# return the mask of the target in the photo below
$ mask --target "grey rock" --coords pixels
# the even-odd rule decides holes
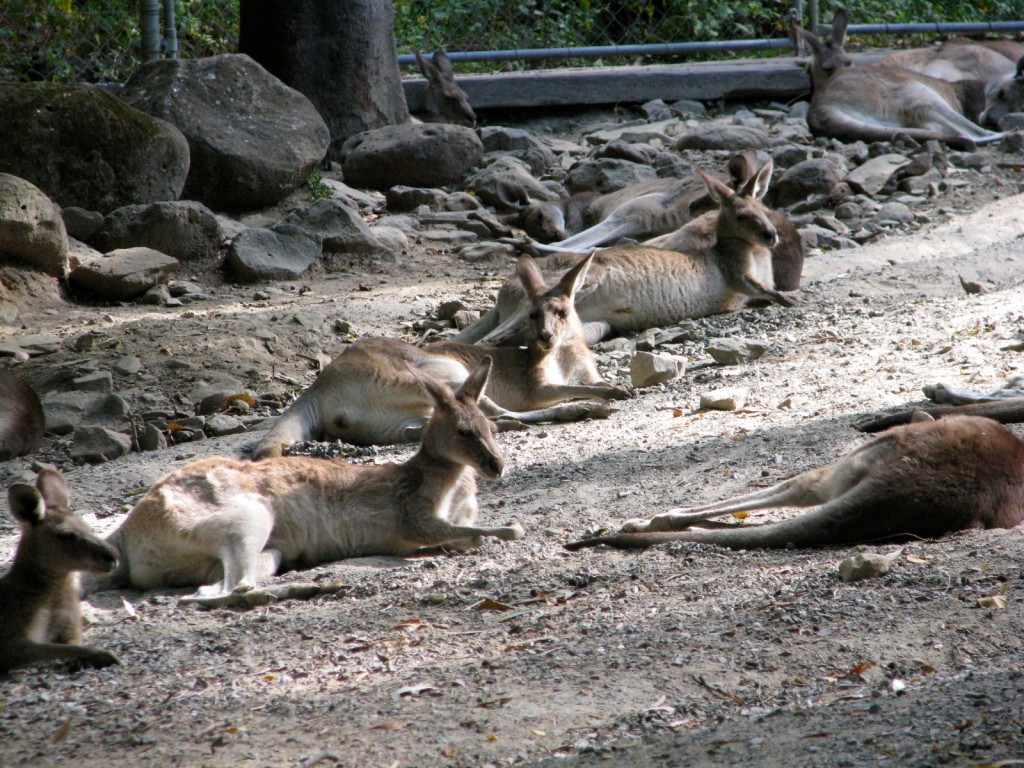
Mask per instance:
[[[0,355],[13,356],[19,351],[27,353],[31,356],[47,354],[59,350],[64,343],[59,337],[41,334],[24,334],[26,335],[8,336],[0,337]]]
[[[324,251],[356,254],[379,253],[388,249],[378,240],[357,210],[336,199],[321,199],[294,211],[285,218],[284,224],[296,226],[320,238]]]
[[[271,206],[301,186],[327,152],[330,140],[328,127],[307,97],[286,85],[244,54],[226,54],[201,59],[161,59],[145,62],[135,72],[119,95],[127,104],[176,125],[188,140],[192,158],[183,195],[218,210],[239,211]]]
[[[67,233],[70,238],[74,238],[80,241],[87,242],[91,237],[103,224],[104,216],[99,212],[87,210],[77,206],[66,206],[61,211]]]
[[[116,249],[142,246],[158,250],[183,262],[219,258],[227,238],[218,217],[208,207],[197,201],[170,201],[121,207],[107,215],[98,231],[89,239],[89,244],[105,252]]]
[[[487,205],[492,206],[501,211],[514,211],[530,201],[549,201],[558,199],[561,195],[549,189],[535,178],[523,162],[511,157],[504,156],[497,158],[469,175],[466,180],[466,188],[474,193]]]
[[[142,451],[152,451],[165,449],[168,445],[167,439],[162,430],[152,423],[146,423],[139,436],[138,448]]]
[[[432,210],[442,209],[447,194],[444,190],[436,188],[411,187],[399,185],[386,190],[385,196],[388,210],[395,212],[407,212],[415,210],[418,206],[425,205]]]
[[[206,420],[204,431],[208,436],[218,437],[246,432],[246,427],[241,421],[234,417],[227,414],[219,413],[211,416]]]
[[[840,562],[838,569],[839,574],[843,582],[848,583],[871,578],[876,578],[890,572],[892,562],[899,554],[885,555],[877,553],[862,553],[846,558]]]
[[[701,395],[700,404],[700,409],[732,411],[741,409],[745,406],[748,396],[748,391],[740,386],[715,390]]]
[[[92,294],[106,300],[125,300],[137,297],[155,285],[166,282],[180,264],[176,259],[152,249],[140,247],[114,250],[100,260],[81,265],[71,272],[69,282],[76,291]]]
[[[630,362],[630,375],[632,386],[639,388],[649,387],[669,382],[680,377],[685,373],[687,362],[685,357],[640,351],[634,354]]]
[[[181,302],[176,299],[172,299],[168,287],[163,284],[158,284],[148,289],[139,299],[139,303],[156,306],[180,306]]]
[[[601,193],[612,192],[638,182],[656,178],[657,174],[651,166],[614,158],[601,158],[577,162],[569,171],[564,180],[565,185],[572,194],[591,190]]]
[[[592,154],[595,159],[606,158],[619,159],[642,165],[652,165],[659,152],[652,146],[648,144],[635,144],[619,139],[606,143]]]
[[[463,126],[437,123],[393,125],[357,134],[346,140],[341,149],[342,167],[346,182],[355,186],[383,190],[399,185],[415,186],[448,185],[461,183],[483,155],[483,145],[474,131]]]
[[[499,126],[488,126],[480,128],[478,132],[485,152],[507,152],[525,161],[535,173],[542,172],[545,168],[556,165],[556,158],[554,153],[550,148],[528,131],[522,129]]]
[[[110,393],[113,389],[113,383],[112,374],[108,371],[98,371],[75,378],[72,382],[72,385],[76,391]]]
[[[130,436],[98,426],[84,426],[75,428],[73,442],[70,453],[73,459],[90,463],[101,463],[124,456],[131,451],[132,443]]]
[[[989,287],[975,274],[962,274],[958,275],[961,286],[968,295],[981,295],[989,292]]]
[[[459,191],[446,194],[443,203],[443,209],[449,211],[460,211],[483,210],[483,205],[478,198],[465,192]]]
[[[855,191],[874,196],[878,194],[889,182],[898,171],[911,163],[910,159],[900,154],[885,154],[873,158],[856,168],[847,175],[845,180]]]
[[[392,254],[402,253],[409,248],[409,238],[407,234],[400,229],[393,227],[375,224],[370,229],[374,237],[380,244],[385,251]]]
[[[322,246],[318,237],[292,225],[281,224],[269,229],[261,228],[248,229],[231,241],[225,261],[225,267],[233,279],[243,282],[251,282],[294,279],[305,273],[321,254]]]
[[[906,204],[898,202],[887,202],[881,206],[873,218],[879,222],[911,223],[914,219],[913,211]]]
[[[737,365],[757,360],[764,355],[768,348],[768,343],[760,341],[735,337],[712,339],[707,346],[707,351],[717,364],[724,366]]]
[[[71,391],[69,392],[56,392],[45,395],[42,400],[46,423],[46,433],[61,435],[69,434],[78,426],[86,423],[113,426],[121,424],[128,414],[128,406],[119,395]]]
[[[124,356],[115,361],[113,367],[114,371],[120,374],[132,376],[139,373],[143,367],[143,363],[138,357],[132,356]]]
[[[767,147],[769,140],[768,132],[762,127],[730,124],[712,123],[680,137],[676,144],[676,150],[718,150],[741,151],[746,149]]]
[[[802,201],[815,194],[828,195],[834,186],[843,180],[845,173],[845,168],[842,160],[834,156],[816,158],[799,163],[786,170],[774,187],[775,205],[786,206]]]
[[[67,275],[69,268],[68,256],[69,244],[64,222],[59,209],[38,187],[22,178],[0,172],[0,257],[9,258],[37,267],[47,274],[62,279]]]
[[[1024,113],[1015,112],[1006,114],[999,119],[998,124],[999,130],[1005,132],[1016,131],[1020,131],[1024,130]]]
[[[515,255],[515,248],[512,244],[486,241],[463,246],[456,251],[456,255],[461,259],[470,262],[475,262],[494,259],[506,259]]]
[[[116,97],[95,86],[41,83],[0,83],[0,170],[31,181],[62,207],[75,206],[104,214],[124,205],[179,199],[189,168],[189,148],[184,136],[172,125],[130,107]]]

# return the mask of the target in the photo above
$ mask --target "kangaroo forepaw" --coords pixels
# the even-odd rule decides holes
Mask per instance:
[[[505,529],[508,533],[508,537],[504,540],[520,540],[525,538],[525,532],[521,525],[517,522],[512,522]]]
[[[613,411],[607,403],[580,402],[566,405],[560,408],[555,420],[562,422],[568,422],[591,419],[604,419],[609,418]]]
[[[87,656],[81,659],[82,663],[99,668],[121,664],[120,659],[114,654],[108,651],[101,649],[90,649],[91,653]]]
[[[616,385],[611,388],[611,399],[622,400],[634,399],[638,396],[635,390],[630,387]]]
[[[775,292],[772,297],[779,304],[786,307],[793,307],[799,303],[796,297],[782,293]]]
[[[620,529],[621,532],[641,532],[649,530],[651,521],[644,518],[635,518],[624,521]]]

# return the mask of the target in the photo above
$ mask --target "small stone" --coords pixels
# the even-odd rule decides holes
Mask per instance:
[[[103,392],[108,393],[113,390],[113,384],[111,372],[101,371],[92,373],[76,378],[72,381],[73,388],[78,391],[87,392]]]
[[[142,361],[138,357],[132,356],[125,356],[118,359],[113,366],[115,372],[125,375],[134,375],[140,372],[143,367]]]
[[[658,355],[647,352],[638,352],[632,356],[630,364],[630,372],[631,382],[634,387],[641,388],[654,386],[668,382],[680,377],[685,371],[687,362],[686,358],[673,355]]]
[[[748,397],[748,390],[740,387],[718,389],[701,395],[700,406],[701,410],[712,410],[735,411],[744,407]]]
[[[142,451],[151,451],[163,449],[167,447],[168,443],[166,438],[162,431],[153,424],[147,423],[139,436],[139,449]]]
[[[725,366],[736,365],[757,360],[764,355],[768,348],[768,343],[761,341],[739,338],[721,338],[712,340],[708,343],[707,350],[717,364]]]
[[[97,426],[83,426],[75,429],[72,448],[70,454],[73,459],[93,463],[102,463],[123,456],[131,450],[131,438],[121,433]]]
[[[898,554],[886,555],[875,553],[864,553],[845,558],[839,565],[839,575],[844,582],[848,583],[865,579],[878,577],[889,573],[891,564]]]
[[[439,320],[453,320],[457,312],[468,310],[468,308],[464,303],[458,300],[449,300],[442,303],[435,312],[435,318]]]
[[[221,413],[210,416],[206,421],[205,432],[214,437],[218,437],[246,432],[246,427],[242,422],[235,418],[226,414]]]

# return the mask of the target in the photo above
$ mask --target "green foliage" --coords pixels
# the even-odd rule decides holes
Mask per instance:
[[[332,190],[324,181],[322,175],[319,171],[314,169],[310,174],[305,184],[308,192],[308,198],[309,202],[315,202],[316,200],[329,198],[333,196]]]

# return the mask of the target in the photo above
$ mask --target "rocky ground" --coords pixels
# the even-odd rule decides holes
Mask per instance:
[[[844,228],[828,200],[794,213],[822,244],[848,246],[810,254],[797,307],[756,309],[690,322],[661,350],[688,357],[686,375],[619,404],[607,421],[542,426],[498,435],[509,465],[504,480],[481,486],[481,520],[488,525],[516,519],[528,530],[525,541],[487,544],[468,555],[407,560],[373,559],[332,564],[277,579],[340,584],[338,593],[243,611],[179,605],[176,593],[105,592],[95,596],[87,642],[114,650],[124,664],[103,670],[56,668],[20,670],[0,681],[0,764],[7,766],[177,766],[788,765],[981,766],[1024,758],[1023,530],[970,532],[935,542],[818,551],[734,552],[693,544],[664,546],[642,554],[595,550],[569,555],[561,543],[632,517],[745,492],[832,460],[866,441],[852,426],[867,414],[921,402],[920,386],[940,380],[989,391],[1020,369],[1024,324],[1024,207],[1020,155],[997,148],[952,158],[930,189],[878,193],[877,207],[896,202],[912,212],[903,222],[865,215]],[[31,477],[39,461],[59,466],[71,484],[75,504],[105,532],[116,526],[140,491],[168,471],[200,456],[246,454],[268,414],[313,378],[318,361],[361,332],[405,335],[449,299],[482,310],[513,262],[506,256],[469,262],[448,245],[416,239],[394,262],[373,257],[340,260],[299,280],[252,287],[228,283],[214,263],[194,263],[176,277],[195,283],[203,298],[184,305],[74,304],[38,294],[3,343],[34,352],[17,370],[32,380],[61,382],[106,371],[137,419],[182,420],[206,393],[254,394],[252,410],[234,416],[250,431],[186,442],[97,464],[74,462],[70,437],[49,439],[39,457],[0,463],[0,483]],[[764,341],[769,350],[755,363],[718,367],[706,353],[708,342],[730,336]],[[837,563],[858,550],[896,554],[890,574],[845,585]],[[634,343],[612,342],[599,349],[607,378],[626,384]],[[741,388],[746,404],[732,412],[699,411],[700,396],[724,388]],[[382,448],[354,460],[374,462],[406,458],[412,448]],[[562,120],[527,126],[563,137],[582,128]],[[8,556],[17,538],[5,517],[1,553]],[[720,165],[728,153],[707,153],[700,162]]]

